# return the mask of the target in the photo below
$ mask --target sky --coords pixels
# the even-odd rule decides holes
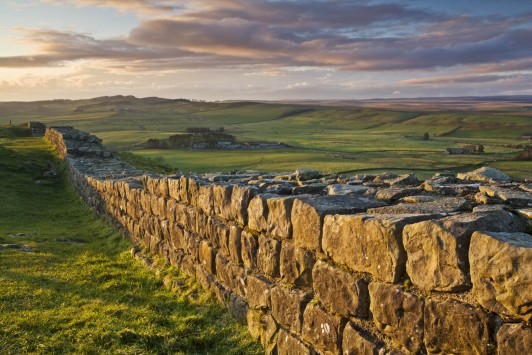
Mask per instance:
[[[108,95],[127,95],[210,100],[354,99],[509,95],[532,95],[532,0],[207,0],[0,0],[0,101],[22,101],[87,98]]]

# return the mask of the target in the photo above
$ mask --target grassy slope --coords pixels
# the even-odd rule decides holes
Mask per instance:
[[[190,279],[175,272],[171,274],[184,286],[178,294],[166,291],[154,274],[132,260],[127,251],[129,244],[108,225],[84,207],[63,177],[43,178],[42,173],[47,170],[48,162],[57,163],[49,146],[39,139],[27,138],[8,139],[3,137],[0,141],[0,347],[3,354],[36,353],[119,353],[123,354],[162,353],[258,354],[262,351],[250,340],[244,327],[238,324]],[[9,247],[14,244],[29,246],[31,251]]]
[[[288,104],[269,104],[248,102],[222,103],[205,103],[201,102],[137,100],[125,96],[74,102],[33,103],[33,109],[25,108],[24,115],[14,115],[14,109],[0,106],[0,122],[16,116],[15,122],[28,120],[28,116],[40,114],[41,121],[70,125],[98,134],[111,149],[133,151],[138,155],[162,160],[180,170],[204,172],[247,168],[263,170],[291,170],[304,166],[331,172],[354,172],[368,169],[377,170],[414,170],[424,177],[442,169],[455,170],[471,169],[482,164],[487,165],[493,163],[517,179],[531,178],[532,162],[506,162],[517,150],[504,147],[508,144],[522,144],[521,134],[532,132],[532,116],[507,110],[416,112],[350,107],[328,107]],[[190,126],[222,127],[244,141],[263,140],[287,143],[296,148],[276,151],[212,152],[141,150],[139,144],[151,137],[165,138]],[[481,143],[485,145],[487,154],[471,156],[447,156],[443,154],[446,148]],[[429,132],[432,139],[428,141],[420,140],[424,132]],[[300,113],[296,110],[311,109]],[[85,112],[79,112],[80,106]]]

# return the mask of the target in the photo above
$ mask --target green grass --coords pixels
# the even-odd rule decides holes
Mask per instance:
[[[53,165],[61,172],[61,164],[41,138],[1,138],[0,144],[0,347],[2,354],[34,353],[39,354],[83,353],[90,354],[110,353],[121,354],[260,354],[262,349],[249,338],[246,329],[216,303],[211,295],[201,290],[195,282],[174,270],[168,270],[165,274],[177,279],[182,286],[178,293],[166,291],[158,277],[131,258],[128,251],[129,243],[109,225],[84,207],[61,173],[55,177],[42,176]]]

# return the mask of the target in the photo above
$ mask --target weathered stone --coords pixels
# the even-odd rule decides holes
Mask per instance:
[[[287,332],[281,329],[279,332],[277,346],[277,353],[285,355],[310,355],[314,353],[300,341],[295,338]]]
[[[369,187],[359,185],[337,184],[332,184],[327,186],[327,194],[330,195],[341,195],[360,194],[364,194],[368,189],[369,191]]]
[[[186,187],[187,189],[188,203],[193,206],[196,207],[198,206],[198,202],[199,192],[200,185],[203,185],[204,183],[200,181],[195,177],[191,176],[186,180],[188,181]]]
[[[189,203],[188,192],[188,179],[185,175],[181,176],[179,184],[179,190],[180,202],[185,204]]]
[[[422,190],[419,188],[414,188],[394,187],[390,187],[392,188],[382,189],[378,190],[375,196],[377,199],[387,201],[394,201],[406,196],[417,194]]]
[[[261,276],[250,275],[247,277],[246,294],[247,298],[250,308],[254,309],[269,308],[271,307],[271,289],[273,286],[273,284]]]
[[[249,187],[242,186],[238,185],[234,185],[232,189],[231,200],[231,208],[232,216],[236,221],[242,225],[247,225],[247,211],[250,200],[256,195],[256,189]]]
[[[273,348],[276,344],[276,336],[278,327],[273,318],[268,314],[260,310],[249,310],[247,316],[247,320],[248,328],[253,338],[260,341],[264,348],[266,354],[270,354],[275,353]]]
[[[464,354],[488,354],[488,349],[489,337],[488,318],[481,310],[477,309],[470,305],[453,300],[441,302],[432,300],[427,300],[425,307],[424,325],[425,339],[425,345],[429,353]]]
[[[416,185],[420,183],[420,182],[415,174],[405,174],[399,176],[395,178],[384,180],[384,182],[392,186],[397,185]]]
[[[406,226],[403,232],[403,243],[408,256],[406,266],[408,274],[414,284],[426,291],[434,290],[441,291],[457,291],[466,289],[470,287],[468,254],[471,235],[474,231],[483,230],[500,231],[504,230],[515,231],[522,230],[524,226],[520,219],[511,213],[503,210],[496,210],[491,212],[481,213],[469,213],[452,216],[437,220],[426,221]]]
[[[496,197],[500,199],[505,202],[518,207],[532,207],[532,193],[528,192],[518,189],[513,189],[495,186],[481,186],[480,189],[481,192],[485,192],[487,194],[491,197]]]
[[[213,187],[214,203],[214,213],[223,219],[227,220],[231,219],[232,215],[231,210],[231,205],[232,185],[215,184]]]
[[[226,258],[217,252],[215,261],[216,263],[216,274],[219,281],[229,289],[236,293],[241,297],[245,297],[246,291],[246,275],[244,269],[241,268],[235,265]]]
[[[300,168],[295,171],[295,178],[299,181],[306,181],[319,178],[321,177],[321,174],[317,171],[310,169],[302,168]]]
[[[374,215],[362,214],[360,215],[334,215],[325,217],[323,233],[323,248],[326,254],[336,262],[345,265],[355,271],[370,273],[378,279],[389,282],[395,282],[404,274],[405,268],[406,255],[402,243],[402,232],[405,225],[418,222],[431,217],[426,215]]]
[[[214,274],[216,273],[215,268],[216,268],[215,263],[216,249],[212,248],[206,241],[201,241],[199,247],[199,257],[201,265],[206,269],[209,273]]]
[[[340,350],[339,344],[342,336],[341,329],[341,321],[340,317],[328,314],[318,306],[310,303],[306,308],[303,316],[302,337],[304,340],[314,345],[317,349],[321,350],[324,354],[337,354]]]
[[[241,323],[245,323],[248,310],[248,306],[244,298],[238,296],[238,295],[229,292],[229,297],[226,297],[225,306],[234,317]]]
[[[337,214],[344,214],[362,212],[371,207],[381,206],[385,204],[370,198],[358,196],[307,196],[296,199],[293,206],[292,211],[293,239],[296,246],[308,249],[315,252],[321,252],[322,248],[321,246],[322,228],[323,220],[326,215]]]
[[[532,222],[532,208],[528,208],[526,209],[520,209],[515,211],[523,218],[523,219],[528,220],[528,224]]]
[[[319,194],[324,192],[324,190],[327,186],[327,184],[323,183],[314,183],[305,185],[299,186],[297,186],[292,189],[292,194],[296,195],[311,194]]]
[[[416,195],[412,196],[406,196],[399,199],[404,202],[414,204],[419,203],[423,203],[435,201],[438,197],[434,196],[420,195]]]
[[[279,241],[272,238],[264,235],[260,235],[258,239],[259,243],[259,247],[257,255],[257,268],[259,272],[265,275],[272,277],[279,277],[280,261],[280,256],[281,244]]]
[[[369,286],[369,291],[371,300],[370,309],[373,315],[373,319],[378,330],[390,337],[401,346],[414,353],[419,352],[423,344],[423,310],[424,304],[423,300],[413,294],[402,291],[399,286],[376,282],[372,282]]]
[[[465,198],[457,197],[447,197],[445,198],[441,198],[431,202],[410,204],[411,203],[402,203],[395,205],[368,209],[368,213],[377,214],[429,214],[448,213],[460,211],[468,208],[469,203]]]
[[[232,261],[238,265],[242,265],[242,244],[241,239],[242,229],[239,227],[233,225],[229,227],[229,236],[228,243],[229,253],[229,257]]]
[[[305,307],[311,298],[311,295],[300,290],[292,290],[282,287],[276,287],[271,290],[271,313],[275,320],[284,327],[300,334],[303,318],[303,314]]]
[[[292,232],[291,213],[294,197],[290,196],[285,197],[281,197],[271,198],[267,200],[268,210],[268,223],[267,231],[270,235],[284,239],[292,239]]]
[[[210,215],[214,215],[214,200],[213,185],[200,185],[198,192],[198,198],[197,205],[205,214]]]
[[[314,254],[303,249],[295,247],[293,244],[288,241],[284,241],[282,244],[280,256],[280,277],[283,282],[300,286],[312,286],[312,271],[315,261]]]
[[[241,257],[245,268],[253,270],[256,269],[257,265],[258,238],[253,234],[247,231],[242,231],[241,236],[241,249],[242,253]]]
[[[259,194],[252,199],[249,204],[248,209],[248,227],[253,230],[260,232],[266,232],[268,225],[268,213],[267,198],[272,198],[276,195],[270,194]]]
[[[499,330],[497,334],[498,352],[499,355],[503,355],[512,354],[516,355],[529,353],[532,348],[532,329],[523,327],[521,324],[504,324]]]
[[[388,172],[384,172],[375,176],[375,177],[373,180],[373,182],[378,183],[385,184],[387,180],[391,180],[397,178],[398,176],[397,174]]]
[[[313,287],[315,293],[325,307],[332,312],[346,317],[351,316],[366,317],[368,313],[369,298],[368,293],[368,287],[365,281],[358,279],[352,275],[344,271],[337,269],[322,261],[317,261],[313,269],[312,274],[314,282]]]
[[[471,268],[471,277],[473,285],[473,294],[482,306],[507,318],[529,321],[532,317],[532,236],[524,233],[510,233],[476,232],[472,235],[469,253]]]
[[[458,179],[465,180],[482,181],[494,183],[501,182],[510,182],[511,178],[499,170],[494,168],[488,167],[482,167],[471,172],[463,173],[458,173],[457,176]]]
[[[180,181],[180,177],[176,176],[174,177],[168,178],[167,182],[168,186],[168,192],[169,196],[177,201],[180,201],[180,186],[179,188]]]
[[[368,339],[369,337],[362,334],[363,333],[358,331],[353,324],[349,322],[345,327],[343,334],[342,347],[343,351],[342,354],[347,355],[377,355],[379,348],[375,342]]]
[[[487,193],[483,192],[479,192],[474,195],[475,201],[476,203],[483,204],[492,204],[501,203],[502,201],[498,198],[489,196]]]

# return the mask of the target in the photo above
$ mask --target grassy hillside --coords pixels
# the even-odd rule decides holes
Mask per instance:
[[[454,170],[470,169],[480,165],[495,164],[517,179],[531,177],[532,162],[508,162],[519,150],[510,146],[528,143],[521,136],[532,131],[532,114],[522,110],[529,102],[504,102],[499,99],[490,103],[482,102],[476,110],[474,99],[465,100],[467,107],[460,100],[442,101],[438,103],[437,99],[417,105],[395,101],[380,101],[373,104],[385,108],[372,108],[370,103],[355,103],[329,102],[322,106],[317,103],[200,102],[116,96],[76,101],[52,101],[23,104],[0,103],[0,124],[12,120],[13,124],[38,120],[54,125],[72,125],[82,130],[97,134],[110,149],[135,152],[139,156],[156,158],[184,171],[206,171],[248,168],[264,170],[293,170],[299,167],[311,167],[330,172],[352,172],[393,169],[418,171],[422,177],[443,169]],[[247,151],[243,152],[146,150],[141,146],[149,138],[164,139],[187,128],[200,126],[215,129],[223,126],[226,132],[237,136],[240,141],[262,140],[289,144],[294,148],[274,151]],[[443,153],[447,147],[462,147],[469,144],[484,144],[486,155],[448,156]],[[429,133],[431,140],[421,140],[425,132]]]
[[[31,354],[75,353],[96,354],[109,353],[132,354],[159,353],[200,354],[258,354],[262,351],[249,337],[245,328],[238,324],[189,278],[170,270],[166,274],[178,280],[183,286],[179,293],[171,293],[162,286],[159,278],[132,259],[128,253],[129,243],[108,225],[83,206],[62,175],[60,165],[49,146],[40,138],[0,138],[0,349],[2,354]],[[56,176],[47,173],[54,169],[60,173]]]

